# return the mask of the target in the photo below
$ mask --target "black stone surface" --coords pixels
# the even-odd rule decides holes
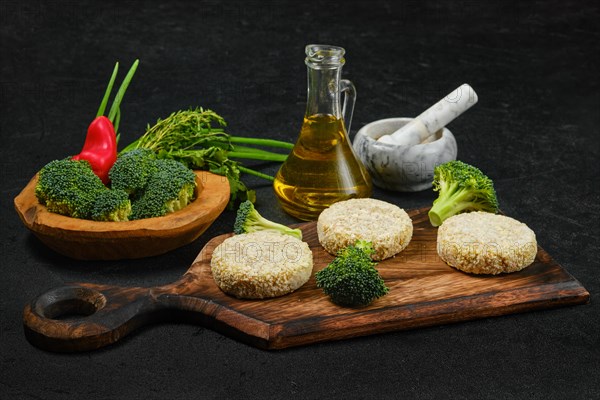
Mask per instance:
[[[598,2],[587,1],[485,2],[462,0],[450,2],[390,1],[217,2],[104,1],[28,2],[1,0],[0,141],[1,200],[0,337],[0,397],[7,399],[227,399],[387,398],[444,399],[600,399],[599,226],[600,202],[599,177],[600,123]],[[358,95],[352,131],[375,119],[415,115],[465,81],[478,91],[480,103],[450,125],[458,141],[460,160],[475,164],[494,179],[503,212],[528,224],[537,234],[539,243],[592,293],[590,304],[269,352],[253,348],[198,325],[171,324],[149,327],[109,348],[84,354],[53,354],[32,347],[24,338],[21,320],[23,305],[41,292],[69,281],[84,281],[123,285],[160,285],[179,278],[208,239],[231,229],[234,214],[226,211],[198,241],[163,256],[134,261],[81,262],[52,253],[24,228],[13,209],[13,198],[45,162],[78,153],[116,59],[125,70],[136,57],[142,61],[122,107],[122,139],[125,144],[140,135],[147,124],[189,105],[210,107],[226,118],[230,133],[295,140],[304,110],[306,85],[303,47],[314,42],[337,44],[348,50],[344,76],[356,83]],[[296,222],[278,207],[270,185],[249,177],[245,181],[259,192],[257,207],[267,218],[288,223]],[[430,191],[407,194],[377,190],[373,196],[408,208],[429,205],[435,196]],[[272,174],[278,166],[253,164]]]

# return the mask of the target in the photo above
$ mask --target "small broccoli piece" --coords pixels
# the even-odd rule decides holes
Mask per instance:
[[[370,258],[374,251],[370,242],[359,240],[353,245],[348,246],[339,251],[335,259],[326,267],[316,273],[316,283],[335,304],[351,307],[366,306],[376,299],[390,292],[375,267],[376,263]]]
[[[293,229],[281,224],[269,220],[261,216],[255,208],[252,202],[247,200],[240,204],[238,209],[234,226],[234,233],[237,234],[248,233],[265,230],[273,230],[302,239],[302,233],[300,229]]]
[[[128,193],[123,190],[117,189],[113,189],[104,191],[98,194],[94,202],[91,213],[91,219],[98,221],[127,221],[132,209]]]
[[[39,202],[47,207],[50,212],[77,218],[91,219],[91,211],[96,197],[108,189],[93,171],[89,162],[82,160],[77,161],[67,158],[52,161],[44,166],[39,172],[38,179],[35,189],[35,194]]]
[[[167,214],[181,209],[188,205],[194,198],[196,185],[196,176],[194,172],[183,164],[177,161],[169,159],[158,159],[154,161],[156,171],[149,178],[143,192],[132,201],[132,212],[129,219],[139,219],[163,216]]]
[[[142,190],[146,185],[151,175],[157,171],[157,166],[155,162],[155,153],[151,150],[142,148],[138,148],[119,155],[109,172],[109,176],[112,189],[120,189],[125,191],[130,195],[134,195]]]
[[[475,167],[460,161],[451,161],[434,167],[433,190],[439,192],[439,196],[434,202],[428,214],[432,226],[440,226],[444,220],[456,214],[469,211],[482,211],[494,213],[498,212],[498,203],[492,180]]]

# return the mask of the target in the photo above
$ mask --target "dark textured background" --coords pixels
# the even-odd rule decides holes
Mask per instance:
[[[0,297],[0,397],[8,399],[183,398],[365,398],[600,399],[599,213],[599,128],[600,124],[598,3],[590,1],[510,2],[325,1],[279,2],[112,2],[54,1],[33,3],[1,0],[0,4],[1,60],[0,170],[2,187]],[[371,121],[392,116],[414,116],[465,81],[479,92],[479,104],[449,126],[458,140],[459,158],[478,166],[494,179],[503,211],[529,224],[546,250],[591,292],[591,304],[270,352],[255,349],[197,325],[167,324],[145,329],[114,346],[97,352],[67,355],[47,353],[31,346],[22,334],[21,313],[26,302],[47,289],[73,280],[124,285],[157,285],[173,281],[183,273],[207,240],[231,229],[234,214],[226,211],[198,241],[164,256],[135,261],[77,262],[51,252],[24,228],[13,209],[13,198],[45,162],[78,152],[116,59],[125,70],[136,57],[142,61],[122,107],[123,142],[129,142],[142,133],[146,124],[179,109],[199,105],[212,108],[227,119],[230,133],[295,140],[303,116],[306,86],[303,46],[317,42],[341,45],[348,51],[344,76],[356,83],[358,96],[352,131]],[[289,223],[296,222],[280,210],[270,186],[252,178],[245,181],[258,190],[258,208],[267,218]],[[434,193],[401,194],[377,190],[374,196],[408,208],[429,205]],[[275,173],[276,165],[263,165],[263,171]]]

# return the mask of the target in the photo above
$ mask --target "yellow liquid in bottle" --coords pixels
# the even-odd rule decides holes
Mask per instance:
[[[303,220],[316,220],[321,211],[338,201],[354,198],[361,198],[370,197],[372,192],[372,185],[371,180],[365,168],[355,155],[346,133],[343,121],[331,115],[317,114],[304,119],[299,138],[292,151],[276,175],[274,183],[274,190],[284,210],[291,215]]]

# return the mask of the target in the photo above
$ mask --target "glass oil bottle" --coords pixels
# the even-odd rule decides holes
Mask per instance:
[[[306,50],[306,58],[308,85],[306,112],[298,140],[287,159],[275,176],[274,189],[277,197],[284,210],[291,215],[302,220],[316,220],[321,211],[338,201],[354,198],[370,197],[372,192],[372,183],[367,171],[354,152],[348,136],[356,95],[355,87],[349,80],[341,79],[341,71],[344,64],[344,48],[326,45],[307,45]],[[340,93],[344,93],[344,101],[342,106]]]

